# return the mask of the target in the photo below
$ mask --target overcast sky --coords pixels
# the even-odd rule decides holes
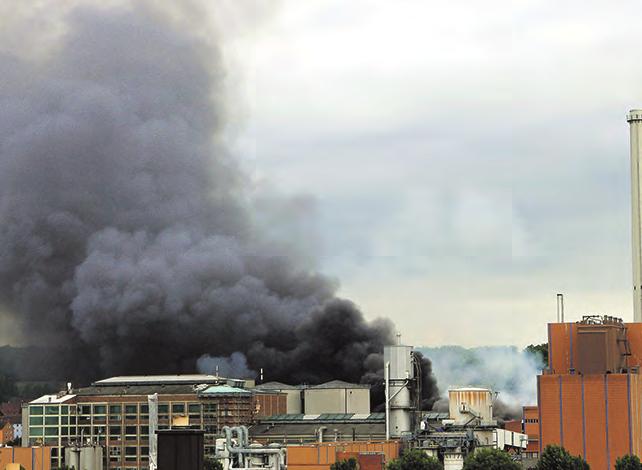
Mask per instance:
[[[628,130],[625,115],[629,108],[642,106],[642,65],[638,34],[642,3],[631,1],[531,1],[325,0],[283,0],[270,18],[228,45],[245,103],[238,112],[245,117],[235,144],[251,170],[280,191],[306,201],[303,234],[309,236],[310,251],[319,252],[319,268],[341,281],[340,294],[357,302],[369,317],[389,316],[396,322],[406,342],[425,345],[458,344],[465,345],[526,344],[545,340],[545,323],[555,319],[555,293],[566,293],[567,319],[576,320],[584,314],[611,314],[632,321]]]

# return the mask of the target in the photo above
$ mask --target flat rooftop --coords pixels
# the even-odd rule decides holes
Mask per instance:
[[[178,375],[150,375],[128,376],[117,376],[97,381],[91,384],[96,387],[108,386],[161,385],[185,385],[208,384],[219,384],[227,381],[227,379],[219,376],[203,374],[182,374]]]

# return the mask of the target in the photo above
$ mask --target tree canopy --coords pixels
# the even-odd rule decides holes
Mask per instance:
[[[331,465],[331,470],[356,470],[358,466],[357,464],[357,460],[354,458],[350,458],[346,460],[340,460],[336,462]]]
[[[423,451],[418,449],[411,449],[404,451],[400,457],[391,461],[387,466],[387,470],[443,470],[443,466],[437,459],[430,457]]]
[[[502,450],[486,448],[477,451],[467,457],[464,463],[464,470],[519,470],[523,467],[511,459],[510,455]]]
[[[539,461],[536,467],[537,470],[589,470],[590,466],[579,456],[571,456],[567,450],[560,446],[548,445],[542,453]]]
[[[642,470],[642,464],[640,460],[637,456],[631,455],[626,455],[621,457],[616,460],[615,470]]]

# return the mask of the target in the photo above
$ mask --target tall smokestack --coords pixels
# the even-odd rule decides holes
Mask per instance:
[[[634,318],[634,322],[642,322],[642,255],[641,251],[642,233],[642,217],[640,212],[642,205],[640,187],[641,174],[640,173],[640,158],[642,151],[641,147],[642,143],[642,110],[631,110],[627,116],[627,120],[630,124],[631,180],[632,204],[632,251],[633,273],[633,284]]]

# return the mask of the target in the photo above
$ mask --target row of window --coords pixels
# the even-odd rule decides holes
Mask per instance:
[[[123,405],[119,404],[115,405],[97,404],[82,404],[77,407],[74,405],[29,405],[29,413],[31,416],[54,415],[74,415],[77,413],[83,415],[119,415],[124,414],[128,415],[149,414],[149,408],[148,404],[127,404]],[[171,403],[171,409],[172,413],[181,413],[200,414],[201,410],[201,403]],[[158,413],[169,413],[170,407],[170,403],[160,403],[158,406]],[[217,408],[217,404],[206,404],[206,411],[215,411]]]

